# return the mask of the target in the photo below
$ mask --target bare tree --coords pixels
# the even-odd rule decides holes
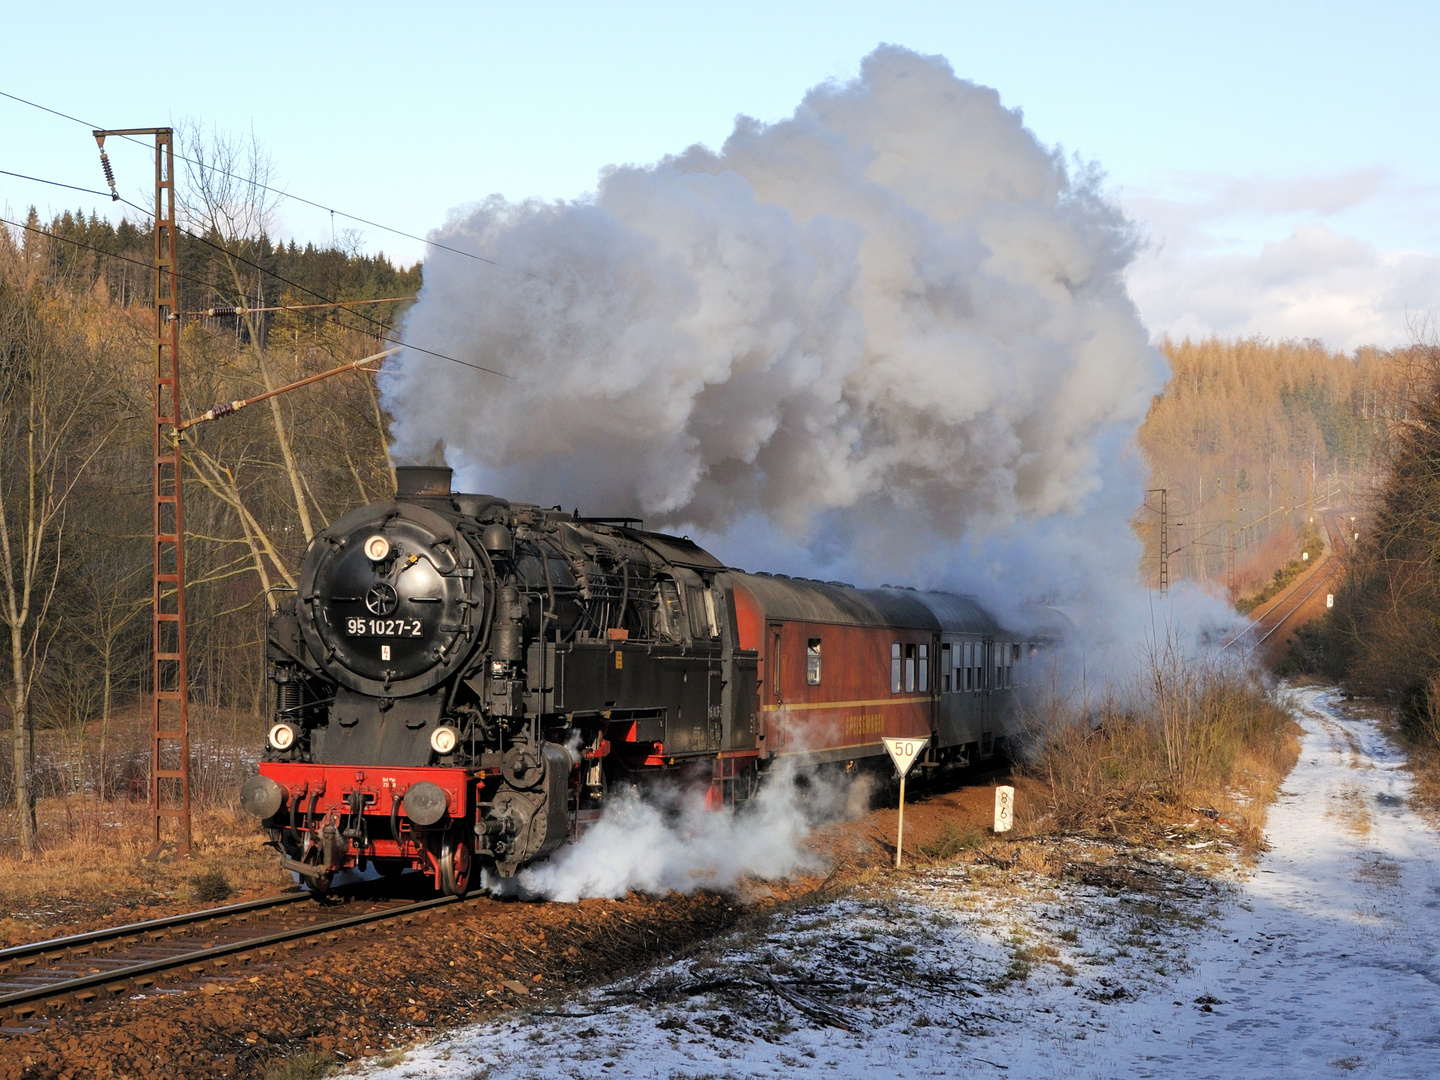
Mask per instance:
[[[275,171],[273,162],[253,134],[246,141],[218,132],[209,132],[193,122],[181,135],[186,148],[187,185],[180,199],[192,231],[211,234],[219,245],[232,303],[239,311],[264,390],[272,391],[280,384],[265,346],[263,317],[252,310],[263,305],[263,282],[252,266],[263,236],[270,230],[279,196],[274,193]],[[313,539],[314,531],[302,472],[296,458],[279,399],[271,398],[268,403],[276,438],[305,540]]]
[[[36,845],[35,793],[30,779],[34,761],[34,722],[32,696],[54,628],[51,612],[62,570],[66,512],[77,485],[119,423],[107,370],[71,310],[42,316],[43,289],[29,276],[16,272],[0,275],[0,624],[8,630],[9,674],[6,695],[13,727],[13,759],[22,848],[28,857]]]

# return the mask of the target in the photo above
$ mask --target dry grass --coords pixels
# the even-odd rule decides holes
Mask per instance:
[[[1409,710],[1402,707],[1396,715],[1386,714],[1388,732],[1404,747],[1414,784],[1411,800],[1433,820],[1440,818],[1440,675],[1432,675],[1426,680],[1425,691],[1416,706]]]
[[[93,725],[82,733],[43,729],[37,735],[38,849],[30,859],[22,856],[18,843],[19,821],[7,770],[0,770],[0,894],[0,944],[34,937],[38,928],[69,926],[106,918],[118,909],[181,907],[273,892],[292,883],[278,871],[272,849],[261,847],[264,837],[253,819],[239,810],[237,796],[244,778],[254,772],[253,757],[262,740],[257,721],[240,714],[218,713],[197,706],[192,712],[192,850],[189,858],[176,859],[173,844],[152,860],[153,830],[146,801],[150,718],[139,706],[117,712],[108,733],[107,751],[102,762],[98,729]]]
[[[1414,781],[1412,801],[1434,820],[1440,819],[1440,746],[1435,745],[1423,746],[1407,746],[1408,763],[1412,772]]]
[[[191,907],[197,903],[215,902],[222,879],[235,897],[272,893],[292,883],[279,870],[272,850],[261,846],[264,838],[254,820],[233,805],[201,805],[194,810],[191,856],[178,859],[170,848],[151,860],[152,832],[145,802],[101,801],[86,796],[42,799],[37,809],[40,826],[40,849],[31,859],[22,858],[15,844],[0,849],[0,913],[0,946],[34,938],[37,928],[83,923],[122,908]]]
[[[1401,873],[1398,863],[1384,855],[1376,853],[1361,859],[1357,865],[1354,875],[1355,879],[1381,888],[1398,888],[1401,883]]]
[[[1357,837],[1367,836],[1372,829],[1373,819],[1368,806],[1368,799],[1364,791],[1356,785],[1344,785],[1338,794],[1335,804],[1327,809],[1327,815],[1336,818],[1346,831]]]
[[[1176,823],[1210,820],[1228,831],[1248,856],[1263,850],[1264,811],[1298,758],[1300,729],[1279,700],[1251,670],[1185,658],[1175,646],[1163,646],[1152,655],[1143,681],[1126,695],[1082,716],[1053,705],[1038,735],[1038,749],[1027,771],[1048,789],[1049,812],[1040,828],[1072,833],[1113,835],[1156,841],[1174,830]]]
[[[1399,710],[1379,700],[1358,698],[1346,701],[1345,708],[1347,712],[1372,720],[1387,736],[1404,750],[1406,758],[1405,766],[1412,776],[1411,805],[1440,830],[1440,715],[1428,706],[1421,715],[1425,723],[1416,724],[1414,716],[1404,723],[1398,714]]]

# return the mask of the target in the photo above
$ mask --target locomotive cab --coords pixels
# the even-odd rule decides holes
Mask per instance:
[[[694,770],[721,749],[726,680],[721,670],[730,632],[719,563],[688,541],[640,531],[631,519],[592,520],[485,496],[451,494],[449,469],[399,468],[396,500],[353,510],[318,535],[304,558],[298,588],[270,617],[266,650],[275,707],[264,762],[241,794],[244,806],[263,820],[285,866],[322,889],[345,869],[422,870],[445,892],[464,893],[478,865],[507,876],[552,850],[600,813],[611,787],[659,772]]]

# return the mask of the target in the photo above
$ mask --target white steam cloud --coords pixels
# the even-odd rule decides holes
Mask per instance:
[[[466,488],[598,514],[640,514],[650,526],[690,532],[735,565],[875,584],[886,581],[978,592],[1006,618],[1012,600],[1047,599],[1081,613],[1089,640],[1111,640],[1123,664],[1156,625],[1136,573],[1141,552],[1129,526],[1145,487],[1132,438],[1168,374],[1124,286],[1137,247],[1131,225],[1102,191],[1100,175],[1041,144],[993,90],[957,78],[944,60],[885,45],[866,58],[856,80],[813,88],[790,118],[770,125],[742,117],[719,152],[696,146],[652,165],[607,168],[593,194],[573,201],[510,203],[496,196],[454,215],[432,239],[496,262],[501,268],[432,247],[420,296],[403,329],[414,344],[513,375],[505,380],[411,352],[389,363],[382,383],[399,460],[429,460],[442,453]]]
[[[768,773],[765,785],[739,812],[706,810],[703,790],[655,792],[646,800],[629,790],[615,794],[602,817],[576,844],[564,847],[544,863],[521,871],[518,884],[528,894],[569,903],[584,897],[622,897],[632,889],[659,895],[674,892],[689,894],[697,890],[733,890],[743,878],[776,880],[824,867],[823,859],[807,844],[813,820],[863,809],[870,791],[868,783],[822,784],[815,778],[799,786],[795,769],[784,764]]]
[[[868,57],[854,83],[816,87],[790,119],[768,126],[742,117],[719,154],[697,146],[652,166],[609,168],[592,197],[558,203],[510,203],[496,197],[454,217],[432,239],[501,263],[504,270],[432,248],[420,299],[407,320],[405,338],[427,348],[513,374],[510,382],[411,353],[390,364],[385,387],[399,457],[419,459],[441,445],[448,461],[490,491],[720,532],[753,511],[802,536],[820,512],[878,502],[917,510],[942,531],[1077,511],[1103,481],[1097,440],[1108,428],[1137,426],[1165,372],[1126,293],[1122,276],[1134,253],[1131,230],[1088,171],[1072,176],[1059,152],[1042,146],[992,90],[957,79],[944,61],[884,46]]]

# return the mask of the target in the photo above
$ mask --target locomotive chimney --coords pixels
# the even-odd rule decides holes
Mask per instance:
[[[397,466],[395,470],[396,480],[396,499],[402,499],[417,497],[433,497],[450,498],[453,470],[445,466]]]

